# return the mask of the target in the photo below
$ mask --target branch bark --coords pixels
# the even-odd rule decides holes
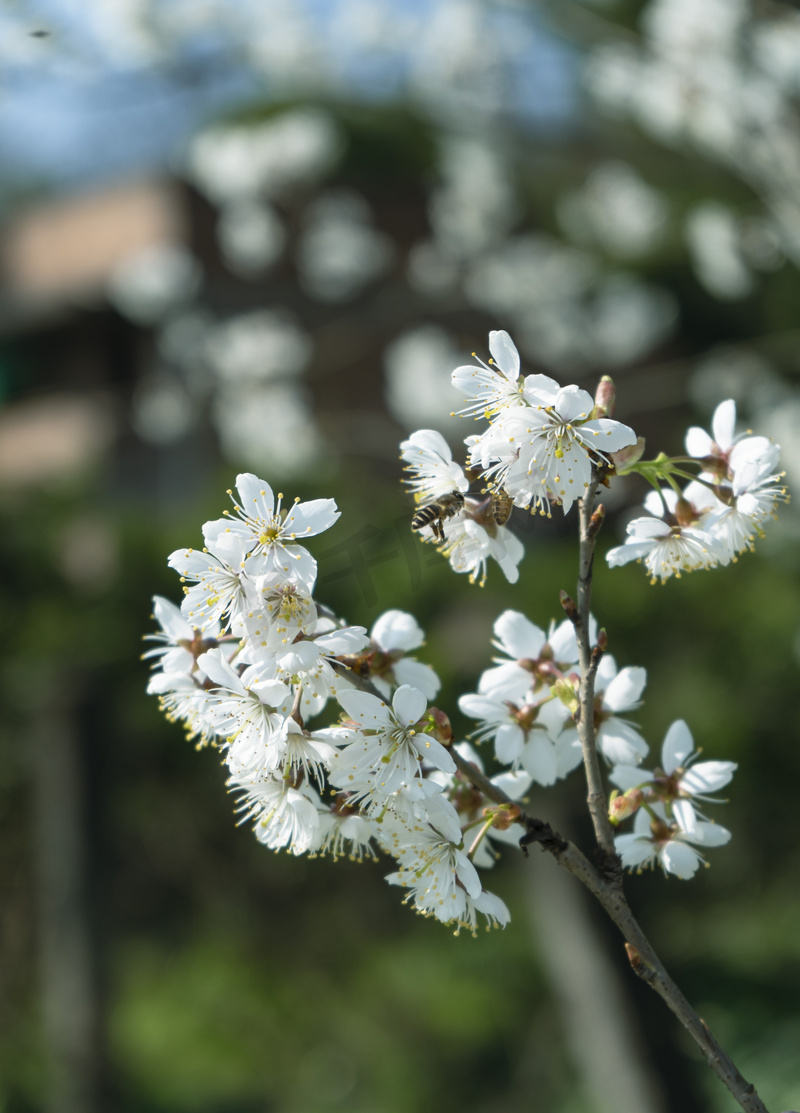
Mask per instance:
[[[578,730],[581,743],[588,792],[587,802],[598,845],[606,860],[607,867],[621,877],[615,847],[613,831],[608,817],[606,796],[597,753],[594,711],[595,677],[602,653],[599,647],[591,645],[590,619],[594,552],[597,533],[602,517],[599,511],[597,519],[593,518],[595,499],[598,485],[595,472],[584,495],[579,501],[579,570],[577,590],[577,609],[573,608],[568,612],[576,633],[579,654],[580,682]]]
[[[594,546],[601,518],[592,518],[597,484],[594,479],[580,505],[580,561],[577,605],[564,606],[576,629],[580,658],[581,679],[579,728],[588,786],[588,801],[598,845],[599,870],[576,845],[563,838],[548,823],[521,810],[518,821],[526,831],[519,844],[527,857],[529,845],[536,843],[589,890],[624,937],[631,969],[661,997],[704,1055],[709,1066],[746,1113],[769,1113],[752,1084],[747,1082],[667,972],[631,910],[623,891],[621,863],[615,851],[613,833],[607,814],[607,803],[596,748],[594,724],[594,677],[603,651],[590,645],[590,613]],[[459,772],[489,799],[498,804],[515,803],[480,770],[451,747],[449,751]],[[344,663],[335,662],[333,667],[355,687],[384,699],[370,681],[349,670]]]

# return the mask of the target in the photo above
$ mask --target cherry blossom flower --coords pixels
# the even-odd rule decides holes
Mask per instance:
[[[467,397],[468,405],[458,413],[464,415],[490,418],[508,406],[526,405],[523,395],[523,384],[520,379],[520,358],[516,347],[506,331],[492,331],[489,335],[489,349],[492,357],[488,365],[476,357],[480,366],[466,365],[458,367],[452,374],[452,385]]]
[[[482,914],[487,920],[486,929],[494,927],[505,927],[510,920],[510,913],[504,902],[497,896],[484,889],[475,897],[461,888],[457,894],[458,901],[461,906],[457,910],[454,917],[459,925],[465,927],[474,935],[476,934],[476,913]]]
[[[493,737],[495,744],[495,755],[501,763],[510,765],[513,770],[523,768],[538,784],[549,785],[555,783],[558,775],[556,749],[556,742],[568,713],[562,702],[548,696],[543,700],[537,700],[530,691],[525,699],[516,704],[493,694],[465,694],[458,699],[459,707],[464,714],[479,720],[479,726],[473,736],[479,742]]]
[[[183,581],[194,581],[192,586],[184,589],[185,595],[181,608],[182,615],[194,627],[203,630],[233,617],[245,602],[245,588],[242,577],[244,561],[247,554],[247,540],[227,538],[224,547],[225,556],[219,552],[212,541],[202,550],[187,548],[177,550],[168,557],[168,564],[179,573]]]
[[[312,789],[305,785],[299,790],[290,786],[284,778],[264,775],[250,779],[232,778],[229,782],[230,791],[242,790],[243,796],[238,810],[244,813],[244,819],[255,819],[255,833],[258,840],[272,850],[285,849],[297,856],[314,848],[319,839],[319,801]]]
[[[434,738],[416,727],[426,711],[426,699],[422,692],[404,684],[395,691],[391,707],[376,697],[362,691],[342,690],[336,696],[355,728],[351,739],[332,760],[330,779],[332,784],[349,792],[354,802],[361,802],[368,815],[392,805],[389,798],[400,789],[407,789],[419,783],[422,775],[421,766],[423,761],[445,772],[453,772],[456,766],[446,748]]]
[[[632,724],[619,717],[620,713],[630,712],[641,706],[640,698],[646,682],[646,669],[639,667],[626,667],[618,671],[614,657],[606,653],[601,660],[596,673],[594,716],[597,747],[610,763],[636,765],[647,755],[649,747]],[[567,729],[558,740],[558,767],[560,776],[564,776],[582,761],[582,751],[577,729]]]
[[[145,635],[145,640],[159,642],[156,647],[147,651],[142,655],[143,659],[154,659],[160,670],[153,673],[148,684],[148,693],[168,691],[173,680],[181,684],[183,679],[199,673],[197,681],[202,682],[206,677],[197,669],[197,657],[203,652],[216,646],[221,627],[215,622],[205,631],[203,636],[187,622],[179,608],[161,596],[153,596],[154,616],[161,628],[161,633]]]
[[[554,681],[562,677],[578,659],[577,641],[572,623],[568,619],[557,625],[552,622],[547,634],[520,612],[507,610],[499,616],[494,625],[494,647],[506,654],[507,658],[495,657],[496,667],[483,671],[479,683],[479,693],[499,695],[516,702],[530,689],[539,694],[545,686],[548,690]],[[590,637],[593,642],[597,634],[596,620],[590,618]]]
[[[388,610],[377,619],[370,632],[371,649],[367,658],[371,682],[384,697],[390,697],[394,687],[406,685],[419,689],[429,701],[435,697],[440,688],[440,681],[434,670],[428,665],[406,656],[409,651],[419,648],[424,644],[424,632],[411,614],[398,610]]]
[[[387,876],[387,881],[409,889],[417,909],[444,922],[457,920],[463,908],[460,892],[465,892],[474,899],[480,897],[481,885],[477,870],[462,849],[462,835],[456,811],[440,794],[425,801],[418,818],[410,822],[396,815],[387,817],[380,829],[379,837],[382,845],[398,862],[399,872]]]
[[[731,478],[737,470],[748,463],[762,458],[775,450],[776,457],[779,450],[768,438],[749,434],[735,435],[736,413],[735,402],[731,398],[718,405],[712,418],[712,435],[695,425],[686,432],[685,445],[688,456],[702,460],[708,473],[723,480]]]
[[[286,744],[287,719],[292,707],[292,695],[290,689],[278,680],[260,681],[254,670],[246,670],[241,676],[229,663],[219,648],[202,655],[197,662],[216,686],[208,695],[207,718],[226,750],[226,760],[232,773],[237,776],[259,771],[274,772],[280,767]]]
[[[340,626],[327,617],[318,618],[312,631],[307,635],[292,636],[279,627],[273,627],[263,614],[243,618],[248,640],[240,655],[240,661],[251,665],[255,676],[262,681],[276,680],[301,688],[300,710],[307,718],[321,711],[329,698],[346,685],[335,665],[337,658],[360,652],[367,643],[366,630],[362,627]]]
[[[473,831],[478,830],[477,824],[484,822],[483,812],[487,805],[487,799],[469,784],[462,774],[448,775],[435,770],[429,778],[439,784],[457,811],[462,825]],[[483,831],[483,837],[469,848],[469,857],[478,868],[492,868],[499,856],[492,843],[496,841],[518,848],[520,839],[525,832],[521,825],[513,821],[507,826],[490,826]],[[490,783],[500,789],[511,801],[521,800],[529,789],[533,780],[530,774],[522,770],[512,771],[508,770],[490,777]],[[478,752],[467,742],[460,742],[454,748],[460,756],[483,773],[484,765]]]
[[[665,737],[661,754],[661,766],[652,773],[627,764],[618,764],[609,775],[611,782],[624,791],[637,787],[650,790],[650,795],[665,805],[666,815],[675,820],[681,830],[688,834],[695,832],[703,815],[696,810],[695,801],[716,802],[710,795],[729,783],[737,766],[734,762],[717,760],[697,762],[692,736],[686,723],[679,719],[671,725]]]
[[[206,523],[203,529],[206,546],[221,557],[229,559],[240,554],[243,540],[250,558],[250,574],[281,573],[288,579],[303,581],[310,590],[316,578],[316,562],[308,551],[298,543],[298,539],[314,536],[330,528],[340,515],[333,499],[319,499],[304,503],[297,500],[287,512],[281,509],[282,495],[275,497],[269,484],[250,473],[241,473],[235,482],[241,503],[231,496],[236,512],[234,516]]]
[[[375,824],[349,805],[347,797],[341,793],[332,807],[319,813],[319,843],[314,849],[314,855],[327,856],[336,862],[341,856],[360,861],[366,857],[376,859],[373,843],[375,836]]]
[[[676,822],[666,821],[662,804],[651,805],[655,819],[643,808],[636,813],[633,833],[615,836],[615,846],[625,868],[638,870],[658,863],[664,871],[686,880],[693,876],[704,859],[702,852],[694,847],[705,849],[723,845],[730,840],[730,832],[716,824],[698,820],[692,832],[682,830]]]
[[[444,522],[445,543],[439,546],[439,551],[448,558],[451,566],[456,573],[467,573],[471,582],[478,582],[483,586],[487,576],[487,562],[491,558],[497,562],[509,583],[516,583],[519,577],[518,566],[524,554],[524,547],[521,541],[504,526],[498,526],[493,519],[490,500],[466,499],[463,511],[455,517]],[[425,531],[421,531],[424,540],[430,540]]]
[[[440,552],[447,557],[455,572],[468,574],[472,583],[478,580],[484,584],[487,572],[487,562],[491,558],[497,561],[508,581],[514,583],[518,578],[518,565],[524,554],[523,544],[504,526],[497,526],[491,497],[481,498],[465,498],[463,509],[443,520],[444,543],[439,543],[434,530],[428,525],[418,532],[423,541],[436,542]],[[469,481],[460,466],[453,462],[451,450],[439,432],[421,429],[401,444],[401,456],[413,478],[405,480],[418,503],[428,505],[437,499],[456,491],[463,493],[469,490]]]
[[[608,551],[606,558],[610,567],[617,567],[634,560],[643,561],[653,584],[659,578],[664,582],[673,575],[679,578],[683,572],[690,572],[697,569],[714,567],[725,560],[725,553],[720,544],[707,532],[690,526],[672,525],[652,517],[635,518],[627,527],[628,537],[625,543]]]
[[[441,434],[434,430],[424,429],[413,433],[409,438],[401,443],[401,456],[411,477],[404,479],[417,504],[425,505],[442,496],[457,491],[464,493],[469,490],[469,481],[460,465],[453,461],[451,449]]]
[[[473,466],[481,465],[485,475],[513,497],[515,505],[529,507],[550,514],[550,502],[558,502],[566,514],[575,500],[583,495],[591,480],[593,466],[599,461],[608,461],[608,454],[636,443],[636,435],[632,429],[610,418],[591,418],[595,403],[590,395],[575,385],[556,389],[543,387],[536,393],[540,401],[535,405],[503,412],[486,433],[471,444],[470,459]]]

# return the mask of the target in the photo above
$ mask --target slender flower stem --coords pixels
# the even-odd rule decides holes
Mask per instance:
[[[592,648],[590,634],[590,620],[594,550],[599,524],[595,529],[593,521],[594,506],[598,483],[594,473],[591,481],[579,503],[580,536],[579,541],[579,569],[577,595],[577,608],[570,609],[568,613],[575,629],[579,654],[580,684],[578,731],[581,744],[588,791],[587,801],[598,845],[610,863],[616,861],[613,830],[608,818],[608,806],[597,753],[594,713],[594,689],[596,673],[602,653]]]
[[[769,1113],[752,1084],[747,1082],[667,972],[629,907],[618,875],[603,876],[576,846],[562,837],[547,823],[522,811],[518,820],[528,831],[520,842],[526,854],[528,844],[537,843],[555,858],[556,862],[576,877],[598,901],[624,937],[631,967],[662,999],[689,1034],[703,1054],[710,1068],[724,1084],[745,1113]],[[498,803],[511,803],[510,799],[474,766],[451,749],[453,758],[460,772],[487,797]]]
[[[566,840],[546,822],[521,810],[518,821],[527,832],[519,842],[526,855],[529,845],[536,843],[582,883],[597,900],[624,937],[631,969],[658,994],[685,1029],[703,1054],[710,1068],[723,1083],[745,1113],[769,1113],[753,1085],[747,1082],[667,972],[631,911],[622,887],[622,875],[614,848],[612,828],[607,818],[604,792],[596,750],[593,713],[594,677],[601,654],[590,646],[589,625],[593,550],[598,527],[598,517],[592,518],[596,484],[592,483],[581,505],[580,567],[577,606],[565,607],[575,626],[581,657],[581,738],[590,790],[588,798],[601,855],[602,870],[598,870],[576,845]],[[515,803],[473,764],[462,757],[453,746],[449,751],[460,774],[489,799],[498,804]],[[369,680],[357,676],[342,663],[334,662],[334,667],[356,687],[382,699],[381,695]]]

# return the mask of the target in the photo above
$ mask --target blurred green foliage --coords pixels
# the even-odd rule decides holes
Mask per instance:
[[[517,885],[522,875],[499,868],[494,882],[515,917],[506,932],[455,939],[439,925],[413,917],[381,879],[384,865],[296,860],[266,852],[234,821],[215,752],[195,753],[144,692],[147,668],[136,662],[154,591],[179,599],[179,584],[164,562],[172,548],[198,541],[200,523],[224,509],[228,476],[197,505],[181,504],[159,518],[80,490],[36,495],[3,510],[1,568],[18,586],[5,603],[9,631],[1,673],[8,746],[2,776],[3,931],[12,961],[5,976],[0,1090],[8,1113],[39,1107],[42,1065],[36,1030],[30,806],[29,759],[24,742],[36,713],[38,690],[59,670],[82,689],[80,712],[91,779],[92,863],[102,900],[99,914],[112,1062],[118,1074],[120,1107],[162,1113],[343,1108],[381,1113],[456,1107],[490,1111],[522,1101],[559,1113],[582,1109]],[[706,757],[732,758],[740,764],[722,820],[735,833],[731,846],[715,853],[712,868],[687,885],[651,874],[629,880],[631,899],[666,963],[747,1074],[762,1081],[766,1101],[785,1108],[799,1101],[789,1053],[796,1038],[800,854],[791,792],[798,779],[795,634],[800,624],[800,586],[782,552],[768,549],[729,568],[651,587],[639,567],[595,570],[596,613],[619,663],[648,667],[647,703],[637,717],[655,752],[671,720],[684,717]],[[506,607],[522,608],[541,626],[557,616],[557,591],[575,581],[571,541],[548,538],[548,522],[520,523],[528,548],[518,589],[501,582],[494,567],[484,590],[454,576],[432,549],[403,547],[408,503],[380,478],[344,473],[326,490],[298,489],[298,495],[335,495],[344,515],[317,553],[370,526],[375,531],[365,548],[368,577],[358,578],[347,562],[322,567],[318,596],[351,622],[368,625],[389,605],[411,610],[429,632],[422,656],[440,670],[444,688],[439,701],[465,735],[469,728],[454,703],[489,660],[491,622]],[[60,535],[70,520],[92,509],[115,537],[116,571],[104,587],[69,583],[60,565]],[[668,1056],[686,1056],[683,1037],[646,990],[635,1003]],[[578,774],[560,792],[570,817],[568,834],[586,841]],[[693,1088],[721,1111],[728,1108],[721,1088],[695,1060]],[[548,793],[538,792],[535,805],[547,819]],[[616,963],[623,954],[610,933]]]

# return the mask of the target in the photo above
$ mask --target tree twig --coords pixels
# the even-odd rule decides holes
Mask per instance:
[[[519,842],[526,856],[529,846],[536,842],[590,891],[622,934],[631,967],[662,999],[692,1038],[704,1056],[710,1068],[724,1084],[745,1113],[769,1113],[753,1086],[747,1082],[667,972],[632,912],[622,888],[621,869],[609,869],[612,860],[618,864],[613,845],[613,833],[605,815],[611,841],[610,857],[603,853],[602,871],[598,870],[575,844],[565,839],[545,821],[521,810],[518,821],[526,832]],[[595,538],[589,537],[591,545],[584,547],[583,538],[592,519],[591,500],[587,497],[586,508],[582,507],[581,562],[582,591],[580,578],[578,587],[580,621],[585,647],[589,644],[588,614],[591,603],[591,560]],[[448,749],[459,772],[489,799],[498,804],[515,803],[474,764],[462,757],[453,746]],[[332,662],[337,671],[356,687],[383,700],[381,693],[365,678],[360,677],[338,662]],[[596,769],[596,784],[605,803],[605,797],[595,748],[593,765]],[[589,702],[593,705],[593,674],[592,685],[587,687]],[[588,649],[587,672],[592,666],[592,652]],[[594,739],[592,706],[591,738]],[[605,844],[598,838],[601,849],[605,852]],[[592,484],[592,500],[596,488]]]

